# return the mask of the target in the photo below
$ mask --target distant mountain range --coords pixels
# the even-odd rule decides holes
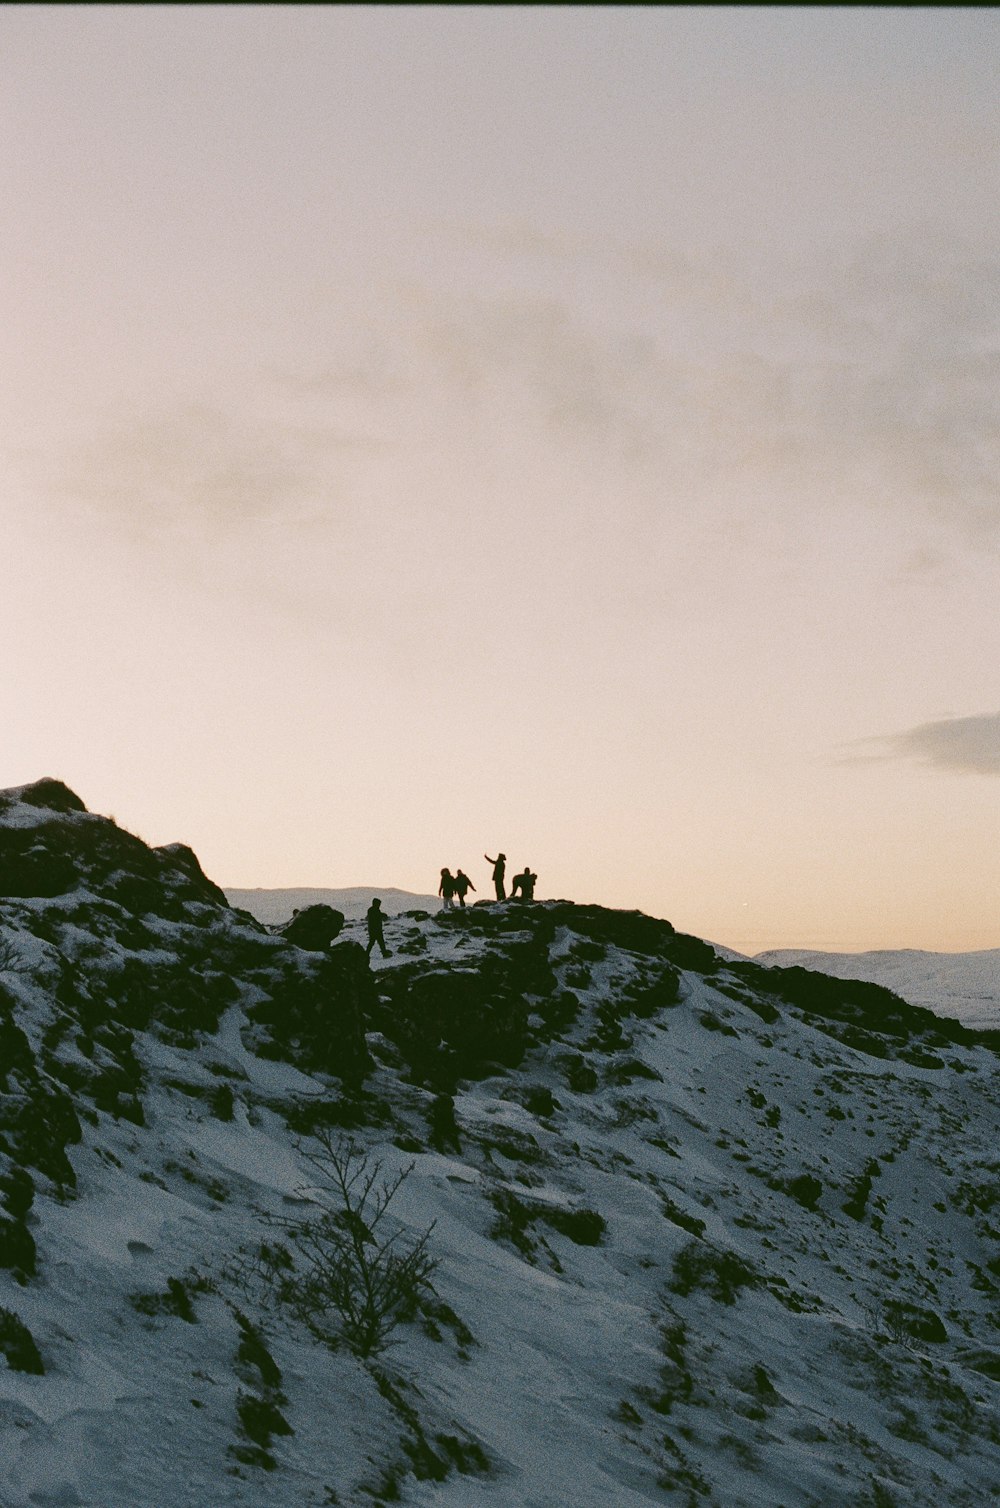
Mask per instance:
[[[439,910],[442,903],[439,897],[413,893],[392,887],[361,887],[340,888],[284,888],[226,889],[225,894],[230,904],[246,911],[268,926],[287,921],[294,911],[316,904],[324,904],[342,912],[349,921],[363,918],[374,897],[380,897],[384,914],[394,916],[409,910],[423,909],[433,913]]]

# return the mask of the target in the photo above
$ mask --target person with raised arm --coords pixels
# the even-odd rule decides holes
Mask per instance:
[[[485,860],[493,866],[493,878],[495,886],[497,901],[502,901],[506,899],[506,894],[504,881],[506,856],[501,851],[495,860],[484,854]]]

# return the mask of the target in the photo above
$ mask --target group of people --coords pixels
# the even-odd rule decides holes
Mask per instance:
[[[521,900],[534,900],[534,886],[538,877],[526,866],[522,872],[514,876],[511,885],[511,900],[520,895]],[[493,866],[493,877],[497,901],[506,900],[505,877],[506,856],[501,851],[495,860],[484,854],[484,858]]]
[[[477,891],[470,878],[460,868],[453,875],[446,866],[441,870],[438,894],[442,899],[444,909],[453,909],[457,900],[459,906],[465,907],[467,893]],[[384,958],[391,955],[385,945],[383,930],[384,918],[380,899],[374,898],[366,914],[368,937],[367,953],[369,957],[377,943]],[[510,899],[533,901],[537,876],[526,867],[512,878]],[[486,861],[493,866],[492,875],[497,901],[507,900],[505,877],[506,873],[506,856],[501,851],[495,859],[483,854]]]
[[[460,906],[465,908],[465,897],[471,889],[474,893],[476,888],[466,874],[460,868],[453,876],[447,867],[441,869],[438,895],[442,898],[444,910],[454,908],[456,896]]]
[[[441,870],[438,894],[442,899],[444,909],[454,908],[456,897],[460,906],[464,907],[467,893],[476,889],[467,875],[460,869],[453,876],[447,866]],[[514,876],[511,886],[511,899],[518,897],[529,901],[534,899],[534,886],[538,877],[526,866],[522,872]],[[501,851],[495,859],[483,854],[486,861],[493,866],[492,875],[497,901],[507,900],[505,881],[506,867],[506,856]]]

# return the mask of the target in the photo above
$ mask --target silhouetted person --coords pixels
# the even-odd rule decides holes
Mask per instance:
[[[451,909],[454,905],[454,898],[456,891],[456,879],[446,867],[441,870],[441,874],[438,894],[443,900],[443,909]]]
[[[532,874],[526,865],[523,872],[516,875],[512,881],[511,894],[511,900],[520,892],[520,897],[525,900],[533,900],[533,890],[537,875]]]
[[[366,914],[366,918],[368,933],[368,941],[366,953],[370,959],[372,950],[377,942],[383,957],[390,957],[390,951],[386,949],[383,932],[384,916],[381,909],[381,903],[379,898],[374,898]]]
[[[495,886],[497,901],[503,901],[506,897],[504,880],[506,855],[501,852],[495,860],[484,854],[486,861],[493,865],[493,878]]]
[[[455,892],[458,898],[459,905],[464,908],[465,906],[465,897],[470,889],[475,892],[476,888],[468,877],[460,868],[454,877]]]

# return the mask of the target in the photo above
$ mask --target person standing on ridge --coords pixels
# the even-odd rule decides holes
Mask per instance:
[[[456,878],[450,874],[450,870],[446,867],[441,870],[438,894],[443,899],[443,909],[452,909],[454,905],[454,897],[456,890]]]
[[[373,947],[377,943],[384,958],[390,956],[390,950],[386,949],[383,932],[384,915],[381,909],[381,900],[376,897],[372,902],[366,914],[368,941],[366,953],[370,960]]]
[[[486,861],[493,865],[493,878],[495,886],[497,901],[502,901],[506,899],[505,884],[504,885],[506,855],[500,852],[495,860],[484,854]]]
[[[465,908],[465,897],[470,889],[475,892],[476,887],[472,883],[468,876],[459,868],[454,878],[455,891],[457,895],[460,907]]]

